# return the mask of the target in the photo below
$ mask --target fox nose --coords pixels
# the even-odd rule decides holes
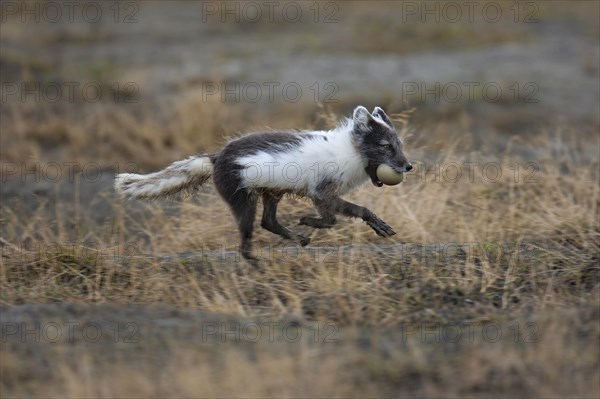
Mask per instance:
[[[408,172],[413,169],[413,167],[411,163],[409,163],[405,166],[405,170]]]

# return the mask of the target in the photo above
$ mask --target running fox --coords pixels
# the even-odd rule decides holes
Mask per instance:
[[[258,198],[262,197],[263,209],[261,226],[267,230],[305,246],[310,242],[309,238],[292,232],[277,221],[276,212],[278,204],[284,194],[292,194],[310,198],[321,217],[302,217],[299,224],[317,228],[331,228],[336,222],[336,214],[361,218],[380,236],[387,237],[396,234],[392,228],[368,209],[339,198],[369,179],[377,188],[383,185],[376,173],[379,164],[389,165],[395,172],[404,173],[410,171],[412,166],[403,153],[403,144],[390,120],[382,108],[376,107],[371,114],[364,106],[357,106],[353,112],[352,118],[345,118],[335,129],[328,131],[306,131],[266,132],[250,134],[230,141],[220,152],[193,156],[173,163],[161,171],[145,175],[133,174],[118,174],[115,183],[116,192],[127,197],[142,199],[155,199],[197,189],[212,177],[218,192],[231,208],[241,235],[241,255],[248,260],[257,260],[252,254],[251,241]]]

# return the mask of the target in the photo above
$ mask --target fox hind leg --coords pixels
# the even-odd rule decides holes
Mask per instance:
[[[252,254],[252,245],[253,225],[256,213],[257,200],[255,196],[251,195],[246,191],[238,191],[234,197],[230,198],[230,205],[239,229],[241,240],[241,253],[244,258],[250,261],[255,261],[259,260]]]
[[[287,228],[283,226],[277,221],[276,214],[278,204],[282,197],[282,194],[264,193],[262,198],[264,207],[261,224],[261,227],[273,233],[281,236],[287,239],[298,241],[303,246],[307,245],[310,241],[309,238],[301,235],[297,235],[293,233]]]
[[[239,168],[226,157],[221,154],[215,157],[213,179],[216,188],[223,199],[229,206],[237,224],[241,240],[240,252],[243,257],[256,266],[258,259],[252,253],[252,245],[253,225],[256,214],[257,200],[257,196],[246,188],[242,188],[242,180],[239,173]]]

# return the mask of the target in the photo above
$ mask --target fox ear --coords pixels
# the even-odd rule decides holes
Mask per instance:
[[[368,110],[363,106],[359,106],[357,107],[356,107],[353,113],[353,119],[356,125],[359,125],[364,127],[368,127],[369,123],[372,118],[372,117]]]
[[[387,115],[381,107],[375,107],[373,111],[372,115],[381,119],[385,123],[389,126],[393,128],[392,122],[391,121]]]

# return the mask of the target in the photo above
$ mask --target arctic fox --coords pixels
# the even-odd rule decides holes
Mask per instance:
[[[364,106],[357,106],[351,118],[345,118],[335,129],[328,131],[270,132],[254,133],[230,141],[220,152],[193,156],[173,163],[161,171],[145,175],[133,174],[118,174],[115,183],[116,192],[127,197],[143,199],[155,199],[197,189],[212,177],[218,192],[231,208],[241,235],[241,255],[248,260],[257,260],[252,254],[251,241],[258,198],[262,197],[263,209],[261,226],[271,232],[304,245],[308,244],[310,239],[292,232],[277,221],[276,212],[278,204],[284,194],[292,194],[310,198],[321,217],[302,217],[299,224],[317,228],[331,228],[336,222],[336,215],[361,218],[380,236],[387,237],[396,234],[392,228],[368,209],[339,198],[369,179],[377,188],[383,185],[377,175],[377,168],[383,164],[390,166],[395,172],[402,173],[409,172],[413,168],[403,153],[403,144],[389,118],[379,106],[371,114]]]

